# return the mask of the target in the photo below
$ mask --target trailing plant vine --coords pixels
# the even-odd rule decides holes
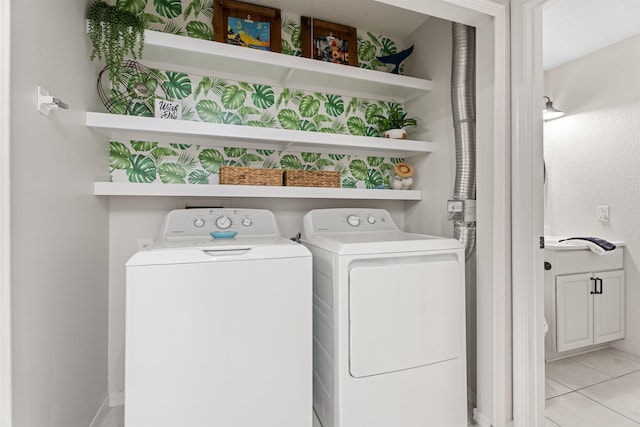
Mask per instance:
[[[136,15],[106,3],[102,0],[94,0],[89,9],[88,17],[89,21],[89,27],[88,32],[92,47],[90,58],[92,60],[96,59],[100,60],[104,59],[109,70],[109,77],[112,84],[116,84],[120,75],[120,69],[124,56],[128,54],[134,59],[141,58],[144,41],[144,24]]]

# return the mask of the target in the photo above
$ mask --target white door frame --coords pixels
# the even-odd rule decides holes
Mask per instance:
[[[544,426],[544,305],[543,252],[540,248],[540,239],[543,234],[543,197],[542,110],[543,82],[542,47],[542,8],[550,0],[512,0],[511,6],[512,40],[512,217],[513,339],[513,402],[514,418],[519,426]]]
[[[3,96],[0,96],[0,427],[8,427],[12,426],[12,408],[11,391],[12,387],[11,374],[11,301],[10,250],[11,246],[10,223],[10,91],[10,1],[0,1],[0,92]]]

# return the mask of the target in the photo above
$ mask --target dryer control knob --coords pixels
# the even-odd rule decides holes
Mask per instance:
[[[371,215],[367,217],[367,222],[370,224],[375,224],[376,222],[376,218],[373,216]]]
[[[349,215],[347,218],[347,223],[352,226],[356,227],[360,225],[360,217],[359,217],[356,215]]]
[[[194,226],[198,228],[204,227],[205,223],[204,219],[200,218],[196,218],[193,223]]]
[[[252,220],[249,218],[246,218],[242,219],[242,225],[246,227],[248,227],[252,225]]]
[[[226,229],[230,227],[232,223],[229,217],[225,216],[221,216],[216,219],[215,223],[218,228],[222,229]]]

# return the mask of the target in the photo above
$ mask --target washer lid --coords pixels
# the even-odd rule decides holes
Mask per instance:
[[[311,256],[310,252],[304,246],[282,237],[263,237],[253,236],[245,238],[223,239],[176,239],[164,240],[153,246],[148,250],[136,252],[129,260],[126,266],[197,263],[227,261],[247,261],[265,259],[294,258]]]

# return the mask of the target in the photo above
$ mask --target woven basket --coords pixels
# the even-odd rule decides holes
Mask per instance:
[[[269,169],[242,167],[229,166],[220,166],[220,184],[243,185],[283,186],[283,169]]]
[[[326,187],[337,188],[341,187],[340,177],[341,178],[340,172],[326,171],[293,170],[292,170],[286,170],[284,176],[284,186],[311,187]]]

